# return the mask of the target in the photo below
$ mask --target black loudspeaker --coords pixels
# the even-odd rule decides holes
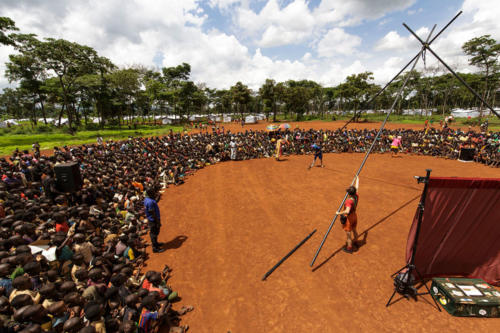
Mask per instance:
[[[459,160],[462,161],[473,161],[473,160],[475,153],[476,148],[461,148],[459,156]]]
[[[56,165],[54,168],[56,178],[56,182],[58,190],[62,192],[74,192],[81,189],[83,183],[78,163],[76,162],[69,162]]]

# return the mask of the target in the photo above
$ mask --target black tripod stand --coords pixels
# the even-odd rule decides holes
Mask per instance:
[[[423,216],[426,197],[427,193],[428,183],[432,169],[426,169],[427,175],[424,177],[415,176],[418,183],[424,183],[424,187],[418,207],[418,220],[410,262],[390,276],[394,279],[394,291],[388,301],[386,307],[390,306],[392,300],[396,293],[398,293],[407,299],[414,298],[412,299],[417,300],[417,296],[421,296],[431,293],[425,281],[423,281],[422,277],[414,263],[421,225]],[[427,292],[419,293],[416,287],[415,274],[419,280],[426,288]],[[433,299],[439,311],[442,311],[434,298]]]

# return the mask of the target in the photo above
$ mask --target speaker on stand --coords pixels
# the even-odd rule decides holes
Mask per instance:
[[[56,185],[58,190],[62,192],[67,192],[72,193],[82,188],[83,182],[80,171],[79,164],[76,162],[70,162],[58,164],[54,167],[54,171],[56,179]]]
[[[459,156],[458,160],[462,162],[472,162],[474,158],[476,149],[474,148],[468,148],[462,147],[460,150]]]

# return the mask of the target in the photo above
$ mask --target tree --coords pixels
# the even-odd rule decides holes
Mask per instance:
[[[354,74],[347,77],[343,91],[344,93],[344,97],[348,99],[350,103],[350,109],[356,111],[361,105],[361,103],[366,102],[369,98],[370,89],[373,85],[372,81],[374,80],[373,73],[371,72],[362,72],[364,73]]]
[[[130,68],[126,69],[122,69],[116,70],[109,74],[109,79],[116,98],[114,99],[115,105],[119,107],[120,110],[119,115],[118,124],[121,125],[121,120],[124,114],[128,114],[129,118],[129,125],[132,121],[134,116],[134,109],[133,105],[136,97],[140,90],[139,73],[137,70]]]
[[[76,113],[75,104],[75,87],[77,78],[83,75],[95,73],[98,69],[96,66],[98,58],[97,52],[93,48],[64,40],[60,39],[47,38],[45,42],[41,42],[38,46],[36,50],[37,55],[44,66],[45,70],[54,72],[58,79],[61,89],[63,105],[59,114],[59,126],[61,123],[61,118],[65,110],[68,117],[68,124],[71,130]]]
[[[21,97],[19,91],[16,89],[9,88],[5,88],[0,96],[0,109],[5,111],[5,115],[10,116],[15,119],[19,119],[23,117],[22,113],[23,109],[21,102]]]
[[[216,90],[214,93],[214,98],[213,103],[215,108],[220,114],[229,113],[231,112],[231,102],[232,98],[230,90],[222,89],[220,90]]]
[[[493,93],[491,94],[494,99],[497,83],[498,85],[498,65],[497,61],[500,54],[500,45],[495,39],[491,38],[491,35],[485,35],[471,39],[462,46],[463,51],[469,56],[469,64],[481,68],[484,72],[484,87],[482,97],[484,100],[488,101],[490,93],[490,89],[493,88]],[[482,117],[482,110],[483,104],[481,101],[480,108],[480,117]]]
[[[162,76],[158,78],[164,85],[164,89],[160,93],[161,100],[167,102],[179,116],[180,119],[183,113],[187,115],[189,114],[190,107],[192,106],[192,97],[197,88],[193,82],[189,80],[191,70],[191,66],[187,63],[183,63],[175,67],[162,68]]]
[[[180,85],[178,91],[179,103],[180,110],[182,110],[182,115],[188,118],[191,112],[195,107],[200,110],[204,102],[205,98],[203,92],[199,90],[195,84],[191,81],[180,81]]]
[[[243,119],[243,114],[247,111],[247,107],[250,101],[251,97],[251,92],[249,88],[245,85],[238,81],[235,85],[230,88],[231,95],[232,99],[232,102],[236,108],[236,111],[240,113]]]
[[[44,104],[46,99],[46,95],[43,90],[43,82],[47,79],[47,74],[40,60],[37,56],[36,51],[40,44],[40,41],[33,35],[18,34],[20,35],[13,35],[12,39],[15,41],[16,49],[20,52],[17,54],[13,54],[9,55],[9,62],[5,64],[7,65],[6,76],[10,82],[16,81],[20,81],[20,86],[24,89],[26,93],[30,94],[35,106],[39,103],[42,113],[44,123],[47,124],[46,115]],[[34,117],[34,123],[36,126],[36,117]]]
[[[7,35],[6,32],[11,31],[15,31],[20,30],[15,26],[15,22],[11,19],[7,17],[0,17],[0,44],[7,45],[15,45],[15,42],[10,35]]]
[[[307,80],[299,81],[290,80],[285,83],[284,99],[286,110],[287,112],[291,112],[296,114],[296,119],[300,120],[305,112],[308,110],[309,103],[312,98],[313,85],[311,85]]]
[[[319,85],[312,88],[311,87],[312,103],[315,112],[320,115],[323,120],[324,116],[325,104],[327,100],[326,92],[324,88]]]
[[[273,115],[273,122],[276,122],[277,106],[277,101],[276,82],[272,79],[266,79],[265,83],[262,86],[259,90],[260,95],[264,104],[264,111],[268,119],[270,111]]]

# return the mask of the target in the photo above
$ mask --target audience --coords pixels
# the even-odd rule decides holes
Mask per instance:
[[[180,316],[192,310],[191,306],[175,311],[172,306],[178,295],[167,283],[170,270],[141,272],[147,259],[145,235],[148,230],[143,204],[145,188],[153,188],[157,200],[167,186],[182,184],[187,176],[206,166],[228,160],[243,160],[273,156],[277,140],[282,139],[286,141],[284,154],[313,154],[311,144],[321,139],[324,153],[363,153],[369,149],[377,130],[304,130],[300,129],[272,132],[246,130],[239,133],[216,129],[209,133],[186,134],[172,133],[165,137],[135,138],[117,142],[100,140],[97,144],[58,148],[49,156],[41,155],[38,144],[31,152],[15,150],[11,158],[0,158],[0,308],[0,326],[4,332],[157,332],[160,327],[167,327],[173,332],[183,332],[188,328],[180,325]],[[500,167],[500,133],[429,128],[425,130],[383,130],[374,147],[374,153],[388,153],[394,136],[402,136],[402,153],[457,159],[462,146],[476,148],[475,161],[494,167]],[[65,193],[58,188],[53,166],[70,161],[78,162],[84,185],[74,193]]]

